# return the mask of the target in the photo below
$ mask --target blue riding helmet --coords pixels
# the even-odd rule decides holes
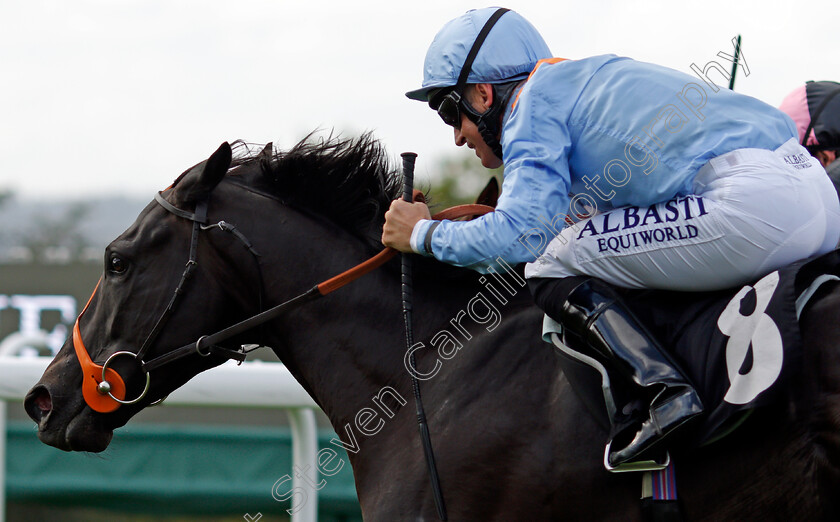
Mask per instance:
[[[532,25],[516,12],[508,11],[497,23],[487,36],[473,63],[466,83],[503,83],[526,78],[541,59],[550,58],[552,54],[542,37]],[[498,9],[493,7],[469,11],[447,23],[436,35],[426,54],[422,88],[405,93],[408,98],[427,102],[430,91],[443,87],[450,87],[456,85],[467,55],[484,24]]]

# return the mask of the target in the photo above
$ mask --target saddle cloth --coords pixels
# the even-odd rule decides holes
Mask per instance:
[[[802,310],[820,286],[830,281],[840,280],[840,249],[800,261],[775,271],[752,283],[738,288],[712,292],[679,292],[656,290],[626,290],[624,294],[628,306],[675,357],[700,394],[706,408],[705,421],[696,434],[698,444],[710,443],[730,433],[752,409],[772,403],[784,392],[786,382],[797,374],[801,360],[802,344],[798,320]],[[549,343],[551,333],[560,333],[563,327],[546,316],[543,329],[543,338]]]

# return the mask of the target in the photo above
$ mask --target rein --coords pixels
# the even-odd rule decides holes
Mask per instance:
[[[196,353],[201,356],[217,355],[243,362],[249,350],[244,347],[235,350],[219,346],[219,343],[273,320],[285,312],[327,295],[380,267],[393,258],[399,251],[387,247],[371,258],[329,279],[317,284],[305,292],[271,308],[209,335],[202,336],[198,340],[146,361],[142,360],[170,318],[186,283],[198,265],[196,255],[199,231],[216,228],[231,232],[255,257],[259,256],[250,243],[234,226],[224,222],[206,226],[208,200],[198,202],[195,212],[185,211],[176,207],[164,199],[161,193],[155,193],[155,201],[173,215],[193,222],[189,259],[179,282],[169,303],[138,352],[120,351],[110,355],[101,366],[93,362],[82,340],[79,323],[99,287],[99,283],[76,321],[73,330],[73,345],[83,373],[82,391],[85,401],[91,409],[100,413],[113,412],[122,405],[134,404],[143,399],[149,391],[152,371],[164,365]],[[135,399],[125,400],[126,386],[121,376],[109,366],[115,357],[132,357],[137,363],[147,379],[143,390]],[[494,210],[491,206],[475,204],[454,206],[435,215],[433,219],[441,220],[483,215]],[[414,202],[424,202],[422,192],[414,191]]]

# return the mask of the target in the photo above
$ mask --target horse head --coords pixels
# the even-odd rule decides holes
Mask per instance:
[[[236,309],[252,310],[256,300],[229,275],[224,274],[224,256],[210,255],[211,241],[198,241],[197,233],[207,222],[202,215],[212,192],[226,174],[231,163],[231,147],[225,142],[210,158],[183,173],[170,188],[160,194],[158,200],[149,204],[132,225],[105,249],[103,276],[76,324],[73,335],[69,338],[25,399],[25,409],[38,425],[39,438],[47,444],[69,451],[102,451],[109,445],[114,429],[123,425],[142,408],[161,399],[201,371],[221,363],[226,359],[218,355],[186,357],[148,372],[143,363],[186,343],[194,342],[202,328],[228,314],[238,315]]]

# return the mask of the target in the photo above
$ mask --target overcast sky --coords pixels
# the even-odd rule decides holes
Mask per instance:
[[[424,104],[407,100],[403,93],[420,85],[424,52],[443,23],[471,8],[489,5],[457,0],[388,1],[182,0],[0,0],[0,190],[11,190],[24,199],[113,194],[145,197],[168,185],[181,171],[206,157],[223,141],[269,142],[286,149],[312,129],[333,128],[348,135],[372,129],[394,156],[409,149],[418,153],[417,178],[429,180],[436,160],[446,155],[472,153],[453,147],[452,134]],[[641,2],[594,0],[583,2],[508,0],[504,5],[520,12],[540,30],[555,56],[577,58],[611,52],[689,72],[692,62],[702,67],[721,51],[732,54],[731,38],[740,32],[750,76],[738,71],[736,90],[777,106],[786,93],[806,80],[840,80],[836,0],[810,0],[804,13],[795,1],[759,1]]]

